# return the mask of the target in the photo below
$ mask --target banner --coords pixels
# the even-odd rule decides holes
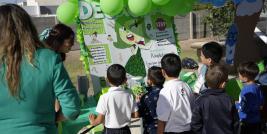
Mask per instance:
[[[175,34],[174,35],[173,17],[162,15],[158,13],[153,13],[144,17],[133,17],[126,11],[119,15],[113,18],[102,13],[102,12],[98,3],[84,1],[80,1],[80,17],[85,43],[89,50],[90,54],[89,59],[90,69],[90,73],[92,77],[94,89],[96,91],[106,86],[105,77],[107,68],[112,64],[121,64],[126,68],[129,78],[135,76],[146,76],[147,69],[153,66],[160,66],[160,61],[163,56],[168,53],[173,53],[178,54],[178,47]]]

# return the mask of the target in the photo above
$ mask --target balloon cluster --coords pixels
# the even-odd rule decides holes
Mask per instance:
[[[166,15],[171,16],[180,15],[184,15],[192,10],[193,4],[194,4],[196,0],[100,0],[100,6],[103,12],[108,15],[113,16],[115,16],[121,13],[125,8],[131,15],[136,16],[142,16],[154,11],[158,11],[163,14]]]
[[[131,15],[136,17],[141,16],[143,16],[154,11],[157,11],[165,15],[171,16],[180,15],[184,15],[191,11],[194,3],[197,1],[195,0],[84,0],[90,2],[94,1],[99,3],[102,11],[106,14],[110,16],[114,16],[118,15],[124,11],[124,10],[128,11]],[[69,25],[74,23],[78,14],[79,8],[78,1],[80,0],[68,0],[68,1],[60,5],[57,10],[57,17],[60,22]]]
[[[79,12],[77,11],[79,11],[78,8],[79,10],[78,0],[67,0],[69,1],[65,2],[58,7],[56,12],[57,16],[57,18],[60,22],[65,24],[68,25],[74,24],[76,21],[76,17],[77,17]]]

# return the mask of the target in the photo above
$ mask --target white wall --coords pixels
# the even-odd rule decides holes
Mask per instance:
[[[27,0],[27,6],[38,6],[38,2],[37,2],[34,0]]]
[[[34,1],[39,2],[37,3],[41,6],[45,6],[49,5],[50,6],[59,5],[64,2],[68,0],[36,0]]]
[[[28,14],[32,16],[40,16],[40,7],[38,6],[23,6],[22,8],[26,11],[27,11]]]

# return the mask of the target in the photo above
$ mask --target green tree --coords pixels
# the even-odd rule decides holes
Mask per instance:
[[[212,32],[212,35],[215,36],[220,37],[218,38],[223,37],[226,35],[229,28],[234,21],[235,11],[235,7],[233,3],[234,2],[228,1],[227,2],[224,7],[214,7],[210,5],[207,5],[208,15],[203,18],[203,23],[206,23]]]

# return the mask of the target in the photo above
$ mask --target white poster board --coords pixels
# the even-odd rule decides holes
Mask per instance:
[[[134,18],[125,11],[114,18],[103,14],[98,3],[91,3],[84,1],[80,1],[80,17],[86,46],[87,46],[90,52],[89,65],[90,63],[90,73],[92,77],[95,92],[105,86],[104,77],[106,77],[106,69],[112,64],[122,64],[126,69],[129,77],[136,76],[146,76],[146,71],[152,66],[160,66],[160,61],[163,56],[168,53],[174,53],[178,55],[176,37],[174,33],[173,18],[156,13],[142,17]]]

